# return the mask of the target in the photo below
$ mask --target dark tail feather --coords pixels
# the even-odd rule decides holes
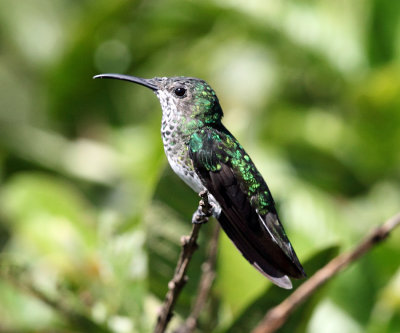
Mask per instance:
[[[252,235],[253,231],[251,229],[245,230],[240,230],[241,221],[238,224],[230,220],[226,214],[222,211],[218,219],[221,226],[233,243],[246,259],[258,270],[275,284],[283,288],[288,289],[292,289],[292,284],[288,276],[289,275],[296,278],[301,278],[305,276],[304,272],[301,268],[301,272],[293,263],[290,263],[288,258],[279,264],[273,258],[268,258],[271,253],[277,245],[264,237],[260,240],[260,235]],[[283,258],[279,254],[278,257]],[[290,266],[288,270],[288,265]]]

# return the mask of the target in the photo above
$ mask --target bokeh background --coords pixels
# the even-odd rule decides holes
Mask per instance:
[[[189,232],[191,217],[199,198],[170,171],[164,155],[160,135],[161,111],[156,97],[145,88],[114,80],[91,80],[94,74],[114,72],[146,77],[184,75],[204,78],[215,88],[225,113],[224,123],[242,143],[266,179],[274,195],[284,226],[309,275],[338,253],[352,248],[369,230],[400,210],[400,2],[391,0],[315,1],[213,0],[197,1],[59,0],[0,0],[0,332],[150,332],[178,256],[180,236]],[[388,240],[319,290],[289,321],[281,332],[370,332],[400,332],[400,233],[398,229]],[[220,236],[216,283],[199,324],[199,332],[248,332],[269,308],[291,293],[272,286],[240,256],[224,234]],[[178,303],[172,326],[177,326],[188,315],[215,220],[201,230],[200,247],[189,269],[190,279]]]

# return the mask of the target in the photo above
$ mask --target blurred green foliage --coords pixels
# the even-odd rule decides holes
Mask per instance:
[[[119,81],[93,81],[91,76],[104,72],[126,73],[144,77],[179,75],[202,77],[217,90],[225,115],[225,124],[240,139],[266,179],[274,195],[287,232],[310,275],[337,252],[347,250],[372,228],[400,209],[400,3],[392,0],[316,1],[243,1],[233,0],[179,1],[34,0],[28,1],[0,0],[0,332],[147,332],[151,329],[179,253],[179,238],[190,230],[190,218],[199,200],[167,167],[159,132],[161,112],[157,100],[148,90]],[[400,231],[324,287],[291,318],[282,332],[372,332],[400,332]],[[272,286],[245,261],[223,234],[220,240],[216,282],[200,323],[199,332],[247,332],[270,307],[289,294]],[[212,227],[211,223],[202,229],[200,249],[190,266],[190,280],[179,300],[172,326],[178,325],[190,310]]]

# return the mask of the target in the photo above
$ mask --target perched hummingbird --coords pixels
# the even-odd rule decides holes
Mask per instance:
[[[306,277],[304,271],[279,220],[271,193],[263,178],[244,149],[236,139],[224,126],[221,121],[223,114],[219,101],[213,89],[204,80],[188,77],[167,77],[147,79],[117,74],[103,74],[93,77],[124,80],[139,84],[151,89],[159,98],[162,109],[162,119],[161,132],[165,152],[170,165],[176,174],[197,193],[206,190],[213,209],[213,214],[236,247],[253,266],[278,286],[288,289],[293,288],[289,277],[298,278]]]

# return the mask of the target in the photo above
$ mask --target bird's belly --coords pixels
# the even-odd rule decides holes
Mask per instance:
[[[168,150],[165,148],[166,155],[169,163],[174,172],[190,187],[197,193],[199,193],[204,190],[207,190],[202,183],[200,179],[193,169],[190,158],[186,152],[180,155],[173,154],[175,155],[170,154]],[[212,194],[208,193],[208,201],[213,205],[212,213],[214,217],[218,218],[221,212],[221,207]]]
[[[192,162],[191,161],[181,155],[182,156],[171,156],[167,152],[167,158],[170,165],[173,171],[189,186],[197,193],[205,189],[200,179],[194,171],[190,164],[188,164]]]
[[[192,162],[189,156],[186,144],[181,141],[175,140],[171,137],[171,133],[168,135],[167,131],[162,128],[162,136],[165,154],[172,169],[185,183],[197,193],[199,193],[202,191],[207,190],[202,183],[200,179],[196,173],[193,168]],[[214,197],[209,193],[208,195],[209,201],[213,206],[213,215],[217,218],[219,217],[221,210],[220,206]]]
[[[176,174],[189,186],[197,193],[207,189],[202,184],[200,179],[194,171],[186,166],[182,167],[182,165],[176,162],[173,158],[169,158],[167,154],[168,161],[171,167]],[[209,203],[211,203],[213,208],[212,209],[212,214],[217,220],[221,212],[221,207],[212,194],[208,193],[208,197]]]

